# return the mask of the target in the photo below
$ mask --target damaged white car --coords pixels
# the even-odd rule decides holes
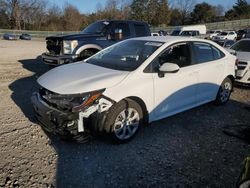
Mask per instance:
[[[236,81],[241,83],[244,84],[250,84],[250,39],[242,39],[235,44],[228,50],[232,52],[232,50],[235,52],[238,59],[236,75]]]
[[[219,104],[225,104],[229,99],[233,87],[236,57],[232,55],[215,43],[206,40],[190,38],[176,37],[167,37],[147,37],[130,39],[116,44],[103,50],[86,60],[77,63],[60,66],[51,70],[40,77],[37,81],[41,87],[40,91],[32,94],[32,101],[36,117],[46,130],[63,136],[68,135],[76,136],[89,130],[108,134],[113,140],[120,143],[128,141],[135,136],[141,126],[150,122],[158,120],[175,114],[211,101],[215,101]]]

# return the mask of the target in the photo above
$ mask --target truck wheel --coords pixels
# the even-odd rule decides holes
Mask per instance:
[[[230,98],[231,93],[233,88],[232,82],[230,78],[225,78],[220,87],[217,94],[216,101],[215,99],[216,104],[221,105],[227,103]]]
[[[129,99],[126,99],[121,101],[112,107],[109,111],[107,115],[105,125],[104,123],[104,128],[107,132],[111,139],[116,143],[124,143],[132,139],[137,133],[139,129],[143,122],[144,115],[142,109],[139,104],[134,101]]]
[[[90,57],[96,53],[97,52],[92,51],[94,50],[89,50],[87,49],[83,51],[80,53],[80,55],[79,60],[83,60],[88,58],[89,57]]]

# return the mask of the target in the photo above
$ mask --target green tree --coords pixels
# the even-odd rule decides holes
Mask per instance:
[[[191,18],[194,23],[206,23],[214,21],[217,16],[217,9],[216,7],[204,2],[203,3],[197,4],[195,5],[194,9],[191,13]]]
[[[154,26],[163,25],[168,25],[168,24],[170,21],[170,17],[171,11],[169,10],[168,1],[166,0],[134,0],[131,5],[131,14],[130,18],[132,19],[145,21]]]
[[[147,21],[147,16],[145,10],[146,10],[146,6],[147,0],[133,0],[133,1],[130,7],[131,7],[131,16],[130,14],[131,19],[138,20]]]
[[[165,26],[169,24],[170,22],[171,16],[171,12],[169,8],[168,1],[169,0],[161,0],[158,2],[158,6],[156,12],[156,13],[153,19],[153,24],[157,26]]]
[[[170,25],[175,26],[181,25],[182,23],[181,17],[182,19],[181,12],[180,13],[179,9],[175,8],[171,10],[171,12]]]
[[[230,20],[233,19],[245,19],[250,18],[250,6],[247,2],[246,0],[237,0],[236,4],[233,7],[233,8],[226,12],[225,17]]]

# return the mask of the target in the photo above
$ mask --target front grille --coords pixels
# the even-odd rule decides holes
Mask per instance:
[[[49,54],[54,55],[58,55],[62,54],[62,45],[63,45],[61,40],[50,38],[51,39],[47,39],[47,43],[46,41],[48,52],[49,50]]]

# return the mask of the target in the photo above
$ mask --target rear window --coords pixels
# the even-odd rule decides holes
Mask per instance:
[[[124,37],[128,37],[131,36],[129,26],[127,23],[120,23],[118,24],[117,24],[116,28],[121,29],[122,29],[122,32]]]
[[[147,34],[145,26],[142,24],[134,24],[135,32],[136,36],[138,37],[142,36],[146,36]]]

